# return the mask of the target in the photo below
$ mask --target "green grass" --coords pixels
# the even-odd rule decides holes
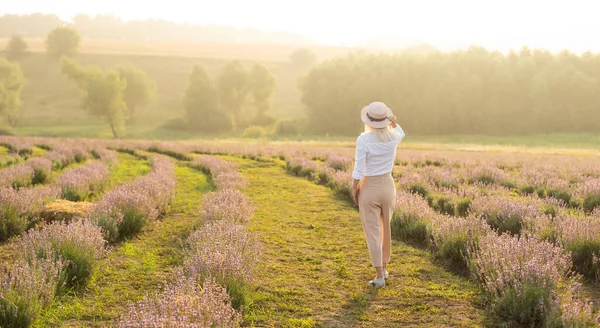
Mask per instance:
[[[251,230],[259,236],[263,248],[256,279],[256,289],[244,315],[245,324],[259,326],[300,327],[322,326],[327,327],[416,326],[429,327],[452,326],[479,326],[484,320],[483,311],[478,304],[479,294],[477,287],[465,279],[450,273],[436,264],[428,252],[414,248],[400,242],[394,242],[392,260],[389,266],[390,278],[385,288],[378,291],[367,286],[367,282],[375,276],[371,267],[358,213],[350,204],[337,198],[329,189],[286,174],[281,164],[244,162],[242,172],[250,183],[246,191],[255,206],[255,215],[249,224]]]
[[[132,302],[142,299],[146,293],[159,290],[165,281],[171,281],[175,278],[173,274],[176,267],[182,264],[183,253],[182,249],[185,238],[199,223],[199,208],[202,194],[213,189],[204,174],[187,167],[177,165],[176,170],[177,181],[176,194],[169,215],[163,219],[151,222],[136,238],[115,247],[108,256],[99,262],[89,284],[80,295],[66,297],[58,301],[46,311],[35,325],[37,327],[55,327],[106,326],[110,320],[117,318],[127,307]]]
[[[113,166],[109,169],[110,173],[109,188],[114,185],[126,182],[138,177],[148,174],[151,170],[149,162],[145,160],[141,161],[136,157],[128,153],[118,152],[117,154],[119,162]]]

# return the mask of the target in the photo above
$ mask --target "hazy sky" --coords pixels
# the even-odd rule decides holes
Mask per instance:
[[[460,48],[475,44],[502,51],[527,45],[557,51],[565,48],[579,52],[589,50],[600,52],[600,0],[498,0],[494,1],[484,0],[370,0],[366,1],[344,0],[306,0],[300,1],[278,0],[231,0],[191,1],[175,0],[155,2],[148,1],[106,0],[99,1],[37,0],[20,0],[16,1],[5,1],[0,8],[0,13],[24,13],[39,12],[54,13],[68,20],[76,13],[113,13],[125,19],[160,18],[181,22],[208,24],[231,25],[239,27],[254,27],[267,30],[285,30],[299,33],[326,44],[362,45],[368,39],[374,37],[392,37],[419,43],[426,42],[443,49]]]

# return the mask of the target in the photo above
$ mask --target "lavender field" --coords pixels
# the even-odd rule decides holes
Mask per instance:
[[[357,210],[350,199],[354,149],[349,145],[295,143],[110,141],[106,140],[0,137],[0,327],[231,327],[246,326],[313,327],[424,326],[591,327],[598,323],[600,256],[600,158],[593,154],[558,154],[508,150],[495,152],[482,151],[399,149],[394,172],[398,192],[392,227],[394,241],[389,285],[379,292],[364,285],[372,275]]]

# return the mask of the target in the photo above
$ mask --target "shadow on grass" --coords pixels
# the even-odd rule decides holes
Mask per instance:
[[[366,287],[355,294],[342,306],[342,310],[336,322],[340,324],[336,327],[355,327],[367,317],[365,315],[371,304],[375,299],[379,293],[379,289],[371,287]],[[327,327],[331,327],[331,323],[323,322],[319,326]]]

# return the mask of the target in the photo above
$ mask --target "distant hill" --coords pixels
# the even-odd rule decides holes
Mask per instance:
[[[27,15],[15,15],[7,14],[0,17],[0,37],[8,37],[17,34],[30,38],[45,37],[52,28],[61,25],[67,25],[76,29],[84,38],[103,39],[148,41],[174,41],[244,43],[270,43],[304,45],[315,44],[313,40],[301,35],[287,32],[273,32],[250,28],[240,29],[228,26],[183,24],[157,19],[124,21],[115,15],[105,15],[91,16],[84,14],[78,14],[73,17],[72,22],[63,21],[57,15],[36,13]]]

